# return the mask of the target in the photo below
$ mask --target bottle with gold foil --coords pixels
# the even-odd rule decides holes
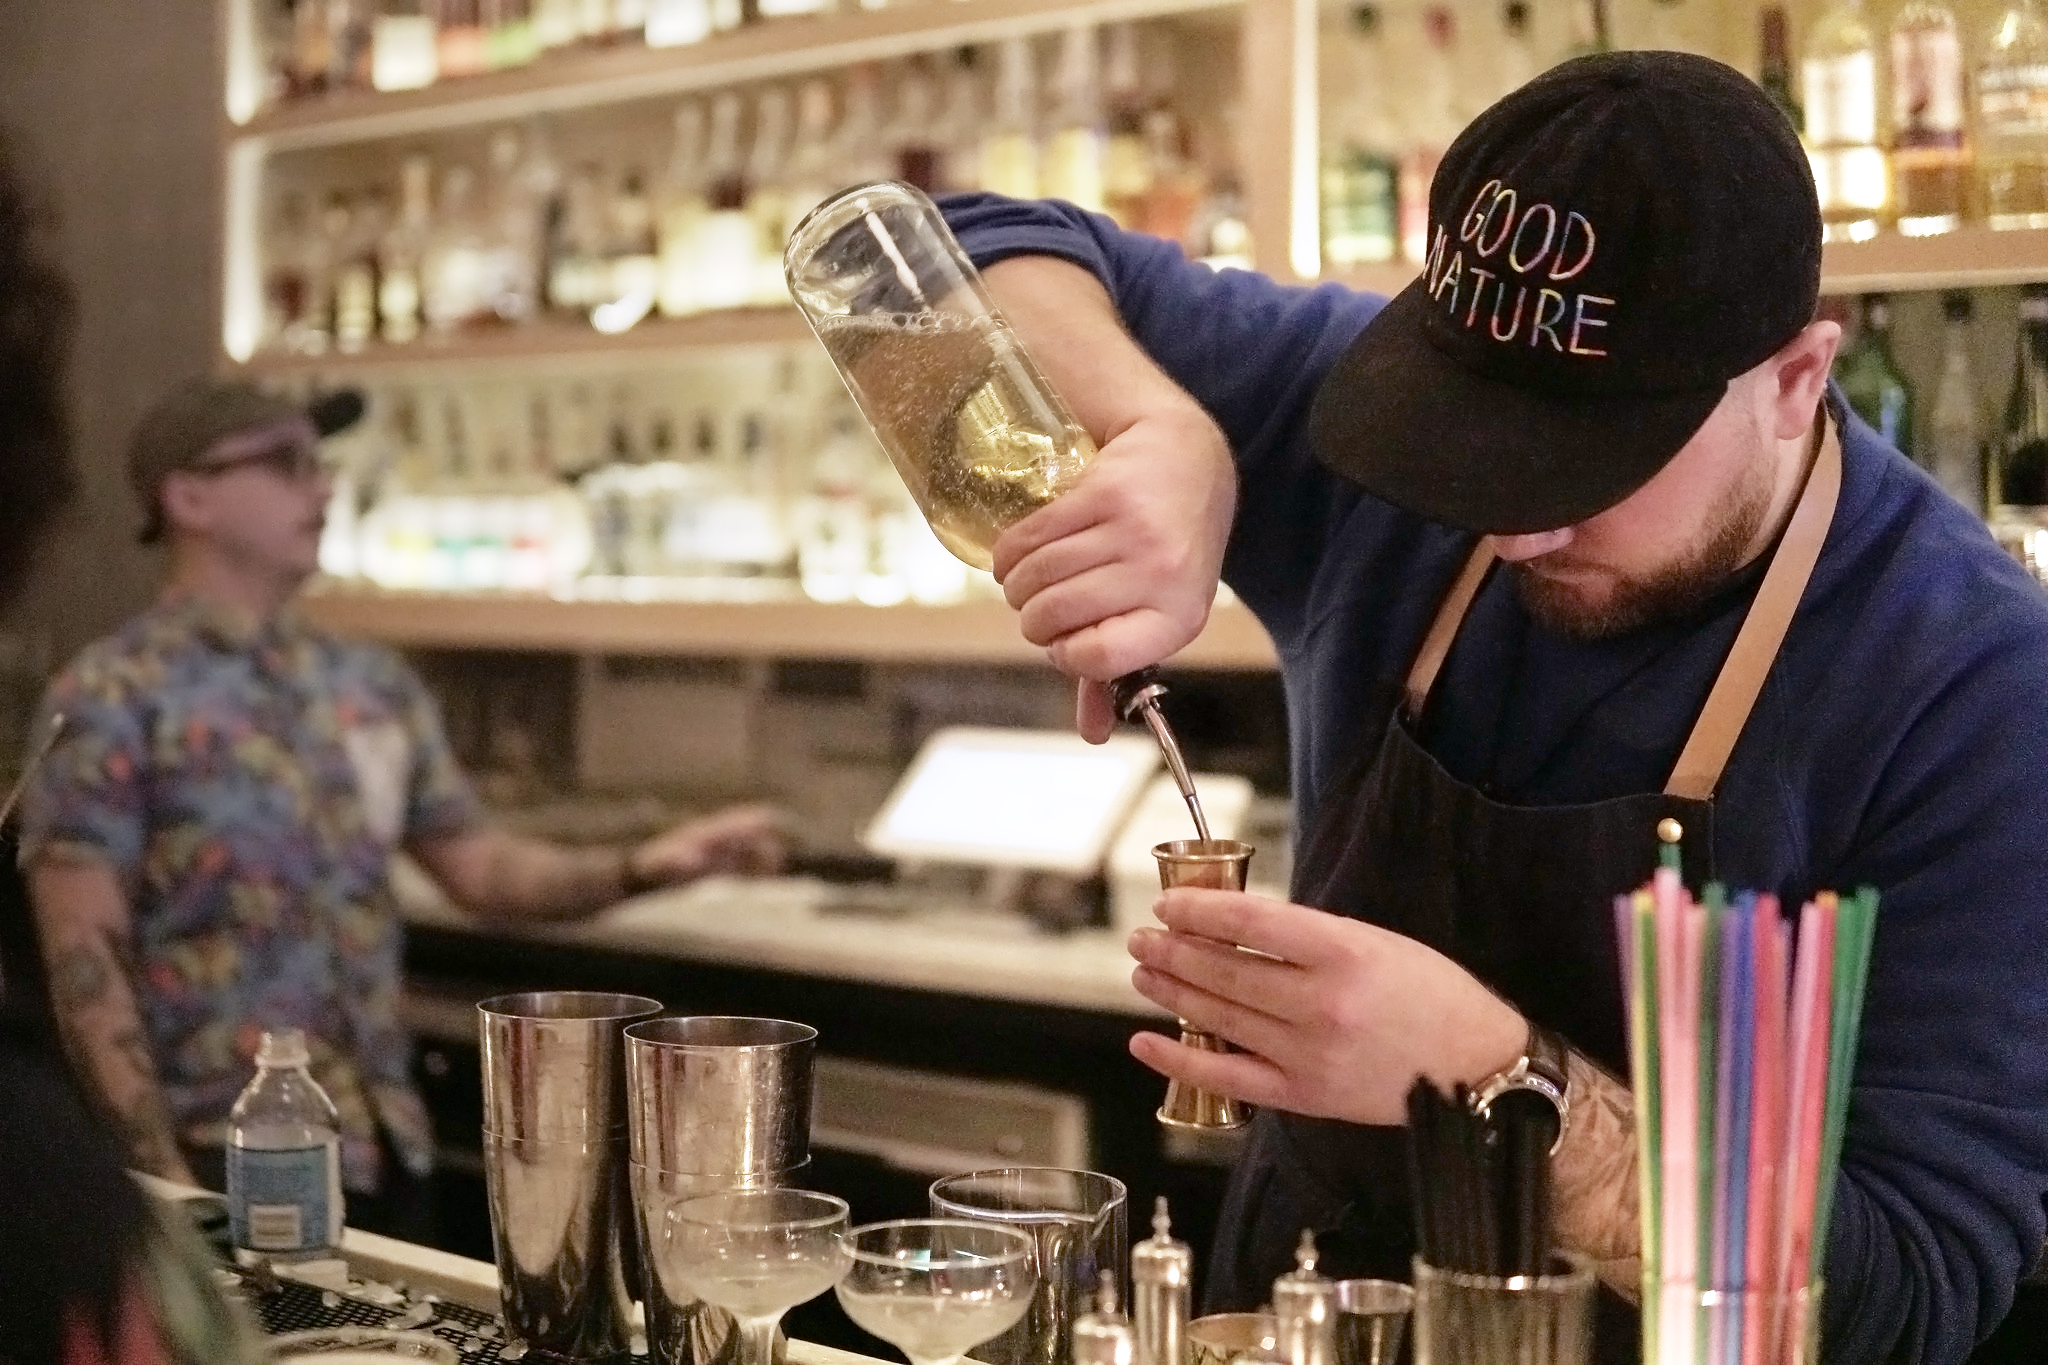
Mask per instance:
[[[1909,0],[1894,18],[1891,30],[1893,135],[1892,172],[1897,225],[1902,235],[1921,236],[1951,231],[1963,223],[1971,172],[1971,154],[1966,127],[1963,59],[1955,14],[1942,0]]]
[[[2048,227],[2048,24],[2035,0],[2014,0],[1994,24],[1977,67],[1978,162],[1986,221],[1994,229]]]
[[[1873,34],[1861,0],[1837,0],[1813,25],[1801,63],[1801,81],[1807,143],[1827,241],[1863,241],[1875,236],[1890,199],[1888,165],[1877,140],[1877,51]]]

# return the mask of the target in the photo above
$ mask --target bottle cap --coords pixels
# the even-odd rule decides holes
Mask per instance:
[[[1153,1235],[1132,1247],[1132,1273],[1134,1286],[1154,1285],[1185,1286],[1191,1284],[1193,1263],[1192,1251],[1188,1244],[1171,1237],[1167,1199],[1162,1195],[1156,1199],[1152,1221]]]
[[[306,1066],[309,1061],[309,1053],[303,1031],[297,1027],[275,1030],[263,1031],[256,1059],[257,1066],[264,1068],[289,1068]]]
[[[1292,1365],[1334,1365],[1336,1358],[1336,1292],[1334,1283],[1316,1271],[1317,1251],[1312,1230],[1304,1229],[1296,1254],[1296,1269],[1277,1277],[1272,1288],[1272,1304],[1279,1331],[1281,1357]]]
[[[1129,1322],[1118,1312],[1116,1281],[1113,1271],[1105,1269],[1101,1273],[1095,1309],[1076,1319],[1072,1330],[1071,1365],[1135,1365],[1135,1341]]]

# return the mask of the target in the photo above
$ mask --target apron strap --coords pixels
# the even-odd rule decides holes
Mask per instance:
[[[1813,434],[1817,450],[1797,504],[1748,613],[1664,791],[1670,796],[1698,800],[1710,799],[1749,716],[1803,596],[1833,520],[1842,481],[1842,456],[1839,437],[1823,403]]]
[[[1664,790],[1668,796],[1704,801],[1711,797],[1795,614],[1832,523],[1843,475],[1839,436],[1823,402],[1816,418],[1813,441],[1816,452],[1799,498],[1751,606]],[[1490,538],[1482,537],[1446,594],[1412,664],[1403,690],[1409,719],[1419,719],[1464,617],[1496,560]]]

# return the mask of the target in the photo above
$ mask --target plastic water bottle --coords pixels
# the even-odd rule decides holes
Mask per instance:
[[[259,1070],[232,1107],[226,1169],[232,1237],[239,1254],[251,1253],[279,1260],[302,1260],[337,1255],[344,1211],[340,1179],[338,1115],[333,1102],[308,1072],[308,1049],[301,1029],[265,1031],[256,1060]]]

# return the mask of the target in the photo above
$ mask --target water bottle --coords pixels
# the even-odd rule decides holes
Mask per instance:
[[[307,1070],[309,1057],[303,1031],[293,1028],[264,1032],[256,1059],[258,1071],[232,1107],[226,1169],[232,1236],[239,1255],[255,1254],[277,1260],[304,1260],[337,1255],[344,1213],[340,1176],[338,1115],[334,1104]]]

